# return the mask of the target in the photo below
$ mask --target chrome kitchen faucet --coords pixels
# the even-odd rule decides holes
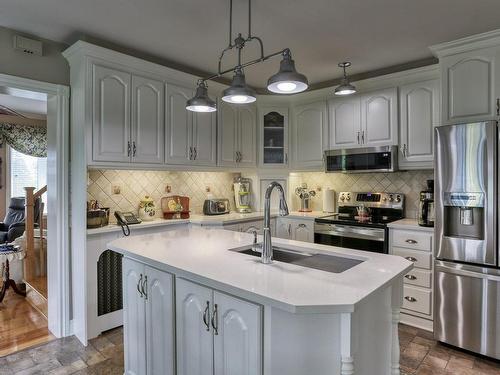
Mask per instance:
[[[271,194],[274,188],[277,188],[279,195],[280,200],[279,205],[279,216],[287,216],[289,213],[288,207],[285,198],[283,187],[277,182],[275,181],[270,183],[265,193],[264,218],[263,239],[261,260],[263,264],[268,264],[272,263],[273,251],[271,238],[270,219],[270,206]]]

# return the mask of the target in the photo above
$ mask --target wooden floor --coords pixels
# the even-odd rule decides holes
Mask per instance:
[[[29,304],[24,297],[15,294],[10,288],[0,306],[0,357],[5,356],[11,353],[37,345],[51,341],[55,339],[48,329],[45,317]]]
[[[26,281],[44,297],[47,299],[47,278],[46,276],[42,276],[40,277],[36,277]]]

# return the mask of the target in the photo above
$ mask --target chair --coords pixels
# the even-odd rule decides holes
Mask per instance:
[[[13,197],[10,201],[9,207],[3,222],[0,222],[0,243],[11,242],[23,235],[25,228],[25,197]],[[41,201],[37,200],[35,203],[35,222],[38,222],[41,205]]]

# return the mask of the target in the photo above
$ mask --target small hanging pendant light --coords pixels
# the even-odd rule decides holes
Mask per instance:
[[[343,62],[338,64],[339,67],[343,68],[343,77],[341,83],[338,87],[335,88],[335,95],[343,96],[350,95],[356,93],[356,87],[351,84],[350,83],[346,73],[346,68],[351,66],[351,62]]]
[[[195,112],[212,112],[216,111],[216,104],[208,95],[207,83],[203,80],[199,80],[195,96],[187,101],[186,108],[187,110]]]
[[[267,87],[269,91],[280,94],[289,94],[298,93],[304,91],[308,88],[308,80],[304,75],[297,72],[295,68],[295,63],[291,56],[291,53],[289,49],[285,49],[283,53],[283,58],[280,64],[280,68],[278,72],[269,78]]]
[[[256,92],[252,88],[248,87],[245,80],[245,76],[241,67],[242,66],[237,66],[234,71],[235,73],[230,87],[224,90],[222,100],[229,103],[240,104],[251,103],[256,101]]]

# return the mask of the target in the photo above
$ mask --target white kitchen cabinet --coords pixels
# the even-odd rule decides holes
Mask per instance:
[[[254,105],[237,105],[225,103],[221,101],[218,106],[219,118],[218,125],[219,129],[218,156],[220,166],[231,167],[256,167],[256,155],[257,151],[256,140],[257,119],[256,114],[256,110]]]
[[[177,371],[178,375],[207,375],[212,373],[213,365],[213,336],[210,324],[210,320],[212,305],[212,290],[208,288],[190,282],[182,279],[176,279],[176,326],[177,348]]]
[[[173,279],[172,275],[157,270],[138,262],[125,258],[123,259],[124,332],[125,368],[125,375],[139,375],[143,374],[152,375],[157,374],[174,375],[174,334],[173,319],[174,315],[173,308]]]
[[[326,104],[325,100],[312,103],[296,106],[293,112],[292,134],[293,156],[293,168],[300,169],[321,168],[323,164],[323,151],[328,148],[328,125]]]
[[[371,147],[391,145],[398,145],[398,101],[397,88],[388,88],[390,89],[379,90],[375,92],[367,94],[361,96],[361,143],[366,147]]]
[[[262,367],[262,313],[261,306],[241,300],[199,285],[183,279],[177,279],[176,286],[176,294],[177,358],[177,369],[179,375],[208,375],[214,373],[218,375],[237,375],[241,374],[260,375]]]
[[[399,91],[400,101],[400,151],[398,162],[400,169],[433,168],[434,152],[434,144],[433,140],[434,132],[434,127],[439,125],[440,118],[439,85],[439,79],[433,79],[401,86]]]
[[[291,218],[281,217],[277,217],[277,224],[276,236],[280,238],[289,239],[306,242],[314,242],[314,220],[306,220]]]
[[[292,239],[291,226],[291,221],[284,218],[278,218],[276,224],[276,237],[286,239]]]
[[[259,109],[259,166],[269,168],[282,168],[288,166],[289,140],[288,107],[264,107]]]
[[[217,162],[216,146],[217,142],[217,115],[213,112],[211,113],[195,113],[193,116],[193,134],[192,143],[194,155],[193,158],[193,164],[203,166],[215,166]]]
[[[92,158],[95,161],[106,162],[130,162],[131,150],[130,105],[130,96],[131,74],[126,72],[94,64],[92,68]]]
[[[213,299],[217,314],[215,318],[217,321],[217,331],[214,337],[214,361],[215,375],[260,375],[262,372],[262,334],[261,332],[262,322],[261,306],[214,291]]]
[[[132,78],[132,105],[131,110],[132,138],[132,162],[160,164],[164,161],[164,92],[164,86],[163,82],[149,78],[134,75]]]
[[[247,233],[252,233],[255,231],[262,236],[263,232],[263,227],[264,219],[259,219],[255,220],[248,221],[232,224],[227,225],[223,225],[223,229]],[[276,222],[276,218],[272,218],[270,223],[271,227],[271,231],[272,235],[275,235]]]
[[[351,97],[330,99],[328,103],[329,115],[329,149],[339,149],[359,147],[361,139],[361,101],[359,96],[355,96]]]

